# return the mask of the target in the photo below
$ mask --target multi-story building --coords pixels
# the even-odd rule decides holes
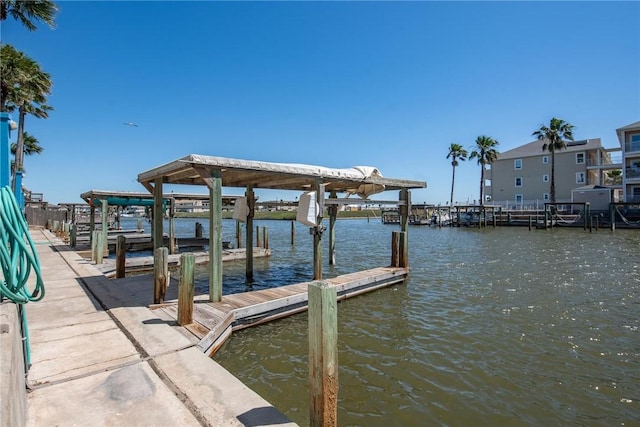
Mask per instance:
[[[543,150],[543,142],[537,140],[499,154],[498,159],[490,165],[485,175],[488,179],[485,183],[485,202],[502,203],[508,205],[534,207],[550,201],[551,161],[551,153]],[[622,189],[621,183],[611,179],[610,171],[621,169],[622,165],[618,148],[608,149],[602,147],[600,138],[566,142],[566,149],[555,151],[555,182],[556,202],[571,201],[573,189],[589,186],[609,186],[615,189]]]
[[[622,183],[623,198],[625,202],[640,202],[640,120],[629,125],[620,128],[616,130],[622,151],[622,162],[623,166]]]

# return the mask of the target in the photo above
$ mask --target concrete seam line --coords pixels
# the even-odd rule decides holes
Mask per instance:
[[[85,278],[79,275],[78,279],[82,286],[98,303],[102,308],[110,317],[139,353],[142,356],[141,360],[136,362],[146,361],[162,382],[170,389],[189,411],[203,426],[210,427],[214,427],[200,412],[194,402],[190,400],[186,394],[162,371],[153,359],[142,346],[100,299],[90,288],[86,282]],[[179,349],[165,352],[164,354],[174,353],[196,345],[192,344]],[[63,256],[61,256],[70,268],[77,274],[79,273],[70,262]],[[54,245],[54,250],[60,254],[60,252]]]

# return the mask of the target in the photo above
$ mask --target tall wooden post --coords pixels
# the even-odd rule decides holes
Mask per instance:
[[[170,203],[169,210],[169,254],[177,254],[177,249],[175,231],[175,222],[174,218],[175,210],[175,199],[171,198],[169,202]]]
[[[268,232],[268,227],[264,226],[262,227],[263,237],[262,241],[263,245],[262,244],[263,249],[267,250],[269,249]]]
[[[322,227],[324,204],[324,187],[319,181],[315,183],[316,198],[319,208],[316,219],[316,225],[313,229],[314,243],[314,271],[313,280],[322,280],[322,237],[323,231]]]
[[[291,245],[294,245],[295,243],[295,221],[291,221]]]
[[[152,216],[152,227],[154,251],[154,255],[157,250],[164,245],[163,236],[163,185],[162,178],[156,178],[154,182],[154,190],[153,192],[154,200]]]
[[[177,321],[180,326],[187,325],[193,323],[194,297],[194,275],[195,257],[193,253],[185,253],[180,256],[181,276],[178,292],[178,310]]]
[[[338,211],[338,205],[332,205],[328,206],[329,220],[329,265],[336,265],[336,255],[335,251],[336,247],[335,230]],[[337,196],[336,192],[332,191],[330,195],[331,198],[336,198]]]
[[[256,247],[261,248],[262,246],[262,239],[260,230],[260,226],[256,226]]]
[[[163,303],[166,293],[169,280],[168,259],[168,248],[164,247],[159,247],[154,252],[154,303],[156,304]]]
[[[92,256],[92,260],[97,264],[103,264],[103,257],[104,256],[103,251],[102,234],[101,230],[95,230],[92,232],[93,238],[91,242]]]
[[[399,232],[397,231],[392,231],[391,255],[391,267],[398,267],[399,265],[399,258],[398,254],[399,244]]]
[[[253,281],[253,220],[255,209],[255,199],[252,185],[248,185],[245,193],[247,202],[248,212],[246,226],[246,267],[245,276],[248,281]]]
[[[89,229],[90,245],[92,245],[94,237],[94,232],[96,227],[95,224],[95,216],[96,210],[93,201],[91,202],[90,208]]]
[[[212,303],[221,301],[222,293],[222,173],[220,169],[213,169],[211,173],[210,202],[210,213],[209,218],[210,222],[209,233],[209,262],[210,270],[209,299]]]
[[[399,252],[400,252],[398,261],[400,267],[408,267],[409,260],[408,259],[408,213],[411,209],[411,194],[407,189],[403,188],[400,192],[400,201],[404,203],[399,206],[400,210],[400,219],[401,233],[399,236]]]
[[[71,225],[70,232],[70,246],[71,248],[75,248],[77,243],[77,227],[75,223]]]
[[[102,213],[101,218],[102,222],[101,233],[101,237],[103,245],[103,255],[108,256],[108,209],[108,203],[106,199],[101,200]]]
[[[241,248],[242,246],[242,230],[241,223],[240,221],[236,221],[236,231],[235,235],[236,239],[236,248]]]
[[[310,418],[309,426],[314,427],[337,427],[338,375],[337,322],[337,289],[326,282],[314,282],[308,285],[309,307],[308,317],[309,325],[309,368]]]
[[[398,243],[399,251],[399,255],[398,262],[400,267],[408,268],[409,264],[408,259],[408,245],[407,232],[405,231],[399,233],[399,239]]]
[[[120,235],[117,237],[116,248],[116,278],[124,278],[126,269],[126,238],[124,235]]]

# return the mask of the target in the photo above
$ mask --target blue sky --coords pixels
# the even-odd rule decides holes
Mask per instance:
[[[81,201],[80,194],[89,190],[146,191],[137,181],[137,174],[192,153],[273,162],[305,163],[339,168],[363,165],[377,166],[385,177],[427,181],[428,189],[413,191],[412,202],[447,203],[451,184],[451,165],[446,156],[452,141],[471,149],[479,134],[498,139],[501,152],[532,141],[531,133],[555,116],[575,124],[575,139],[601,138],[605,147],[619,146],[614,130],[640,119],[640,2],[295,2],[135,1],[131,2],[61,1],[54,31],[44,26],[31,33],[11,19],[2,23],[2,40],[25,52],[51,74],[54,85],[49,102],[55,109],[48,120],[27,117],[26,130],[38,138],[44,153],[25,158],[25,186],[54,203]],[[456,169],[455,200],[464,202],[478,198],[480,170],[476,162],[466,161]],[[261,200],[294,200],[295,192],[258,191]],[[179,192],[206,192],[205,188],[165,187]],[[245,190],[225,188],[224,194],[242,194]],[[382,199],[396,198],[395,194],[383,193]],[[139,127],[124,126],[123,122],[135,122]]]

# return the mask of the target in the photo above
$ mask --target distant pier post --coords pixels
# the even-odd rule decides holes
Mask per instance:
[[[309,301],[308,319],[309,325],[309,391],[310,395],[309,416],[309,426],[314,427],[337,427],[338,376],[337,321],[337,292],[335,287],[331,286],[326,282],[321,281],[312,283],[308,285]]]
[[[610,227],[611,231],[614,231],[615,229],[615,223],[616,219],[615,214],[615,207],[614,203],[610,203],[609,208],[610,223]]]
[[[75,248],[77,243],[77,228],[76,224],[72,224],[70,228],[70,247]]]
[[[198,238],[202,238],[203,232],[203,227],[201,223],[200,222],[196,222],[195,225],[195,237]]]
[[[116,278],[125,278],[126,253],[126,237],[123,235],[118,235],[116,243]]]
[[[291,221],[291,245],[294,245],[295,243],[295,221]]]
[[[263,233],[263,237],[262,241],[263,245],[262,244],[263,249],[267,250],[269,249],[268,232],[268,227],[265,226],[263,227],[262,228]]]
[[[181,275],[178,292],[178,312],[177,321],[180,326],[187,325],[193,323],[194,297],[194,273],[195,257],[193,253],[185,253],[180,256]]]
[[[107,255],[107,257],[109,253],[108,248],[108,202],[105,198],[101,200],[102,214],[101,219],[102,223],[101,230],[101,235],[103,246],[103,254]]]
[[[256,247],[260,248],[261,246],[262,248],[262,239],[260,230],[260,226],[256,226]]]
[[[155,250],[154,265],[154,303],[157,304],[163,303],[166,293],[169,280],[168,259],[168,248],[164,247],[160,247]]]
[[[242,231],[241,222],[236,220],[236,231],[235,235],[236,241],[236,248],[242,248]]]

